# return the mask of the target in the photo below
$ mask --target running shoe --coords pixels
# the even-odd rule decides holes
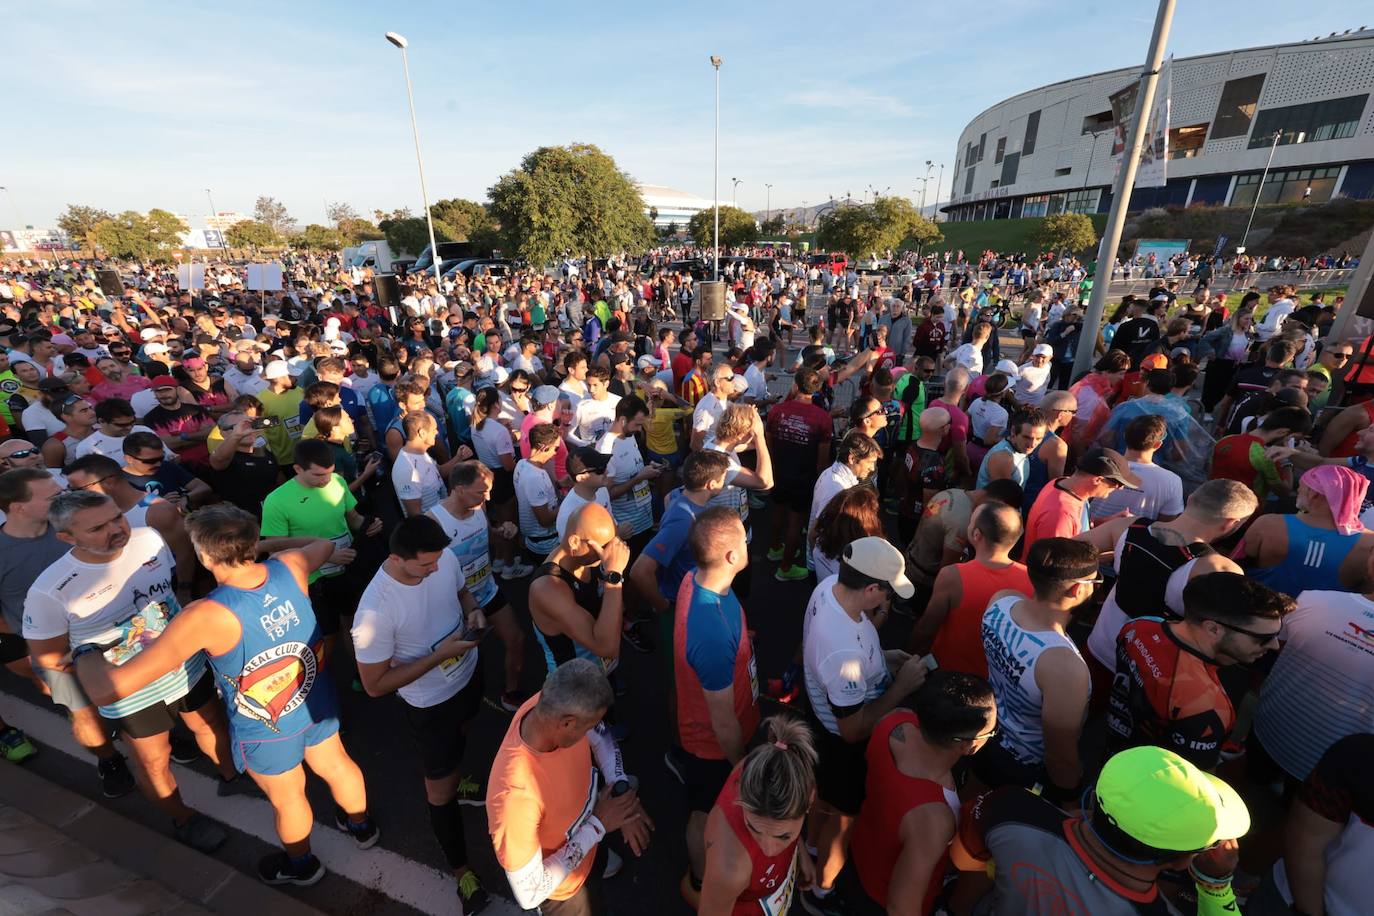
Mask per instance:
[[[631,621],[622,628],[622,637],[631,647],[642,654],[653,653],[654,647],[650,637],[641,625],[642,621]]]
[[[513,691],[506,691],[501,694],[500,701],[500,705],[506,712],[513,713],[517,711],[530,697],[528,693],[518,690]]]
[[[472,776],[465,775],[460,777],[457,789],[457,796],[455,800],[461,805],[476,807],[485,807],[485,786]]]
[[[797,581],[806,579],[809,574],[809,570],[804,566],[793,566],[789,567],[781,567],[775,571],[774,576],[775,580],[787,582],[788,581]]]
[[[335,824],[339,830],[348,834],[360,849],[368,849],[376,845],[379,840],[380,832],[374,821],[370,816],[366,816],[361,824],[350,821],[347,814],[343,809],[336,806],[335,813]]]
[[[283,851],[274,853],[262,859],[259,865],[259,875],[262,881],[270,885],[294,884],[300,886],[310,886],[316,884],[324,877],[326,870],[320,861],[312,854],[308,854],[295,861]]]
[[[172,761],[185,765],[195,762],[202,756],[202,752],[193,737],[182,733],[179,729],[174,728],[169,732],[170,756]]]
[[[462,913],[466,916],[480,912],[489,904],[491,899],[475,873],[469,869],[458,881],[458,895]]]
[[[13,763],[20,763],[37,754],[37,749],[20,729],[10,726],[0,732],[0,754],[7,760]]]
[[[218,797],[245,796],[261,796],[261,792],[251,778],[245,775],[239,775],[232,779],[227,780],[222,778],[218,779],[216,789]]]
[[[108,798],[117,798],[128,794],[136,788],[136,780],[127,765],[127,761],[123,755],[115,753],[109,757],[97,760],[97,766],[103,797]]]
[[[622,857],[617,854],[613,849],[607,849],[608,855],[602,876],[603,880],[613,878],[621,872],[624,864]]]
[[[529,576],[534,570],[533,566],[521,563],[504,566],[498,573],[499,577],[503,580],[511,580],[523,578]]]
[[[664,755],[664,764],[684,787],[687,781],[685,775],[686,770],[685,751],[676,745],[671,745]]]
[[[182,824],[173,826],[176,840],[202,853],[211,853],[227,840],[228,835],[223,829],[208,818],[198,813],[193,813],[189,819]]]
[[[767,559],[771,562],[780,562],[783,558],[784,550],[783,546],[780,545],[776,547],[770,548],[766,555]]]
[[[803,908],[813,916],[849,916],[853,912],[845,905],[842,895],[834,890],[822,897],[815,894],[815,887],[805,889],[798,895]]]

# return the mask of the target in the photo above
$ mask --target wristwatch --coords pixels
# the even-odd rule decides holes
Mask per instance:
[[[618,572],[606,572],[602,571],[601,578],[606,584],[616,586],[622,585],[624,581],[624,577],[622,573]]]

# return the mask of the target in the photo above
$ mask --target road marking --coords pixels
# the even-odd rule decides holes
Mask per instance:
[[[351,839],[333,825],[317,821],[311,837],[312,850],[329,870],[432,916],[452,916],[457,892],[452,875],[378,846],[360,851]],[[218,797],[216,780],[174,763],[180,791],[187,804],[210,817],[277,847],[278,843],[271,807],[264,799],[240,796]],[[7,695],[5,719],[48,748],[89,763],[89,754],[75,743],[67,719],[53,710]],[[514,916],[522,911],[509,901],[493,894],[487,912],[497,916]]]

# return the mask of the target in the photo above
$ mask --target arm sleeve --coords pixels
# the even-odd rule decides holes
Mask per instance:
[[[543,814],[537,803],[531,798],[507,795],[502,805],[502,816],[493,826],[492,835],[495,852],[505,871],[515,900],[523,909],[533,910],[550,897],[595,849],[607,832],[595,816],[589,816],[557,850],[544,857],[536,831]],[[523,864],[512,865],[512,858],[524,860]]]
[[[393,487],[398,499],[420,499],[422,495],[422,488],[413,464],[399,459],[393,466],[391,475]]]
[[[863,705],[868,694],[861,677],[846,676],[848,672],[856,672],[862,670],[862,660],[857,652],[846,650],[832,652],[824,659],[821,665],[822,677],[828,701],[834,707],[841,710],[854,709]]]
[[[611,785],[627,776],[619,747],[603,721],[588,733],[588,738],[597,767],[600,771],[605,785]]]

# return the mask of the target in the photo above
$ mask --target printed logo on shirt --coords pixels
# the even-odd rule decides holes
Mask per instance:
[[[235,708],[238,713],[261,722],[276,732],[278,721],[302,705],[308,696],[318,672],[319,650],[297,640],[278,644],[255,655],[246,661],[237,680],[226,678],[235,688]]]
[[[288,600],[264,613],[260,616],[260,624],[265,634],[270,638],[282,638],[292,626],[298,626],[302,623],[292,601]]]

